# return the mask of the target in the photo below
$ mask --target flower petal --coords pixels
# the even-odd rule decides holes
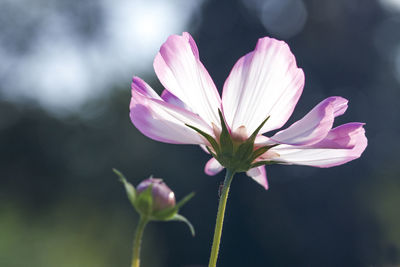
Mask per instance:
[[[213,136],[213,132],[209,125],[197,115],[189,111],[165,102],[157,95],[152,88],[139,78],[134,78],[132,85],[132,96],[130,106],[130,116],[133,123],[143,134],[155,140],[168,143],[181,144],[202,144],[209,145],[207,141],[199,134],[184,124],[192,125]]]
[[[223,170],[224,168],[215,158],[211,158],[206,164],[204,170],[207,175],[213,176],[217,174]]]
[[[365,135],[365,131],[363,127],[365,123],[353,122],[351,123],[343,124],[329,131],[328,135],[324,139],[317,143],[311,146],[313,147],[322,148],[337,148],[350,149],[354,148],[359,140],[359,138]]]
[[[267,190],[268,190],[268,183],[266,173],[265,166],[258,166],[260,167],[253,168],[247,171],[246,174],[253,179]]]
[[[177,97],[167,90],[166,89],[162,92],[161,97],[165,102],[166,102],[179,107],[186,109],[190,111],[192,111],[186,104]]]
[[[280,145],[269,150],[277,153],[275,156],[269,157],[269,160],[276,161],[283,164],[288,164],[305,165],[317,167],[331,167],[343,164],[355,159],[359,158],[367,146],[368,141],[365,135],[365,131],[362,123],[348,123],[335,128],[330,131],[325,139],[318,143],[310,146],[302,146]]]
[[[330,97],[322,101],[300,120],[294,123],[286,129],[280,131],[270,138],[280,144],[303,145],[308,145],[316,143],[325,138],[328,133],[332,128],[335,116],[342,115],[347,108],[347,100],[341,97]]]
[[[161,100],[160,96],[144,81],[140,78],[135,76],[132,78],[131,89],[136,91],[144,96],[145,96],[156,99]]]
[[[270,117],[259,133],[264,133],[282,127],[286,122],[292,113],[297,102],[302,92],[304,84],[304,75],[303,70],[297,67],[295,58],[288,46],[285,42],[266,37],[258,40],[255,50],[239,59],[232,70],[224,85],[222,97],[222,102],[225,117],[231,129],[235,129],[243,125],[247,128],[248,132],[252,133],[269,115]]]
[[[210,76],[200,60],[197,47],[192,37],[187,33],[183,33],[182,36],[175,35],[171,35],[161,47],[159,52],[155,58],[153,66],[160,81],[166,89],[182,101],[195,113],[199,115],[209,123],[219,124],[218,111],[221,107],[221,102],[219,94]]]

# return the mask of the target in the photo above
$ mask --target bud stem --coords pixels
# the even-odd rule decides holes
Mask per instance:
[[[147,224],[149,220],[145,217],[144,216],[140,216],[140,219],[136,229],[133,246],[133,257],[131,267],[139,267],[140,265],[140,251],[142,240],[142,238],[145,227]]]
[[[234,171],[227,169],[222,191],[219,203],[217,215],[214,235],[210,258],[209,261],[209,267],[216,267],[217,260],[218,256],[222,231],[224,217],[226,205],[229,191],[232,180],[235,173]]]

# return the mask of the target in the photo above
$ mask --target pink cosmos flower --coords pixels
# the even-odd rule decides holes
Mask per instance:
[[[225,159],[228,154],[239,163],[241,155],[235,154],[239,147],[247,141],[251,143],[251,155],[245,153],[248,164],[236,169],[244,172],[264,187],[268,188],[265,165],[270,163],[306,165],[317,167],[330,167],[340,165],[360,157],[367,145],[363,123],[352,122],[333,128],[334,118],[346,112],[348,100],[338,96],[330,97],[322,101],[300,120],[269,137],[262,134],[281,128],[290,117],[302,92],[304,85],[304,73],[297,65],[294,56],[285,42],[266,37],[259,39],[254,50],[240,58],[234,66],[224,85],[221,99],[212,79],[200,60],[197,46],[190,34],[185,32],[181,35],[171,35],[162,46],[154,61],[154,69],[165,89],[160,96],[146,83],[138,77],[133,77],[130,110],[130,117],[134,125],[145,135],[155,140],[168,143],[199,145],[207,152],[215,156],[209,160],[205,167],[205,172],[209,175],[214,175],[222,171],[224,167],[231,168],[230,161]],[[224,137],[224,127],[229,138]]]

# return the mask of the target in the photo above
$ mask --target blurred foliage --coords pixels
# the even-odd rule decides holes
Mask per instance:
[[[98,267],[105,266],[129,266],[134,223],[133,218],[121,213],[119,209],[111,210],[106,210],[99,207],[93,207],[93,203],[87,203],[73,199],[66,199],[64,203],[57,203],[53,208],[32,214],[32,211],[27,210],[18,203],[1,203],[0,208],[1,215],[0,228],[0,249],[1,253],[0,266],[39,266],[43,267],[58,266],[62,267],[73,266],[94,266]],[[151,230],[147,235],[144,256],[146,264],[157,267],[162,254],[152,258],[150,248],[155,249],[157,245],[152,238]]]

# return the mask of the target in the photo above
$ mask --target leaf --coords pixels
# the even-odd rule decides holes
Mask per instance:
[[[209,142],[216,152],[218,155],[219,151],[219,146],[217,142],[212,136],[197,128],[188,124],[184,124],[194,130],[200,134]]]
[[[135,206],[136,196],[136,191],[134,186],[126,180],[125,176],[118,170],[114,168],[113,167],[113,171],[119,178],[119,179],[123,184],[125,188],[128,198],[132,204],[133,205]]]
[[[184,222],[189,228],[191,232],[192,236],[195,236],[195,231],[193,225],[183,216],[179,214],[177,214],[170,220]]]

